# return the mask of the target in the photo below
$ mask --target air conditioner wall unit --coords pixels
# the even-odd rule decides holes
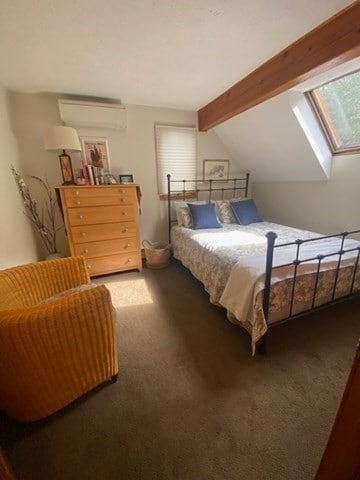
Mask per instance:
[[[119,104],[103,103],[63,99],[59,99],[58,102],[61,120],[67,125],[75,127],[100,128],[119,129],[126,129],[126,110],[124,106]]]

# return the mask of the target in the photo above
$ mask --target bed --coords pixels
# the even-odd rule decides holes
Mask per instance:
[[[297,229],[264,221],[260,218],[255,222],[245,225],[231,222],[221,223],[215,228],[189,228],[178,215],[179,211],[184,210],[194,201],[200,204],[213,204],[218,218],[222,221],[220,207],[233,201],[239,203],[247,196],[249,176],[230,180],[225,184],[214,180],[207,184],[184,180],[180,183],[168,176],[168,196],[169,234],[174,255],[204,286],[209,295],[210,302],[225,308],[230,321],[245,328],[251,337],[252,353],[255,354],[257,348],[264,353],[266,344],[266,334],[269,328],[309,312],[360,295],[360,269],[359,264],[360,242],[356,239],[360,230],[325,236],[314,232]],[[182,201],[180,208],[173,209],[174,198],[176,202]],[[192,213],[204,207],[191,207]],[[207,200],[197,200],[205,195]],[[223,199],[230,196],[229,200]]]

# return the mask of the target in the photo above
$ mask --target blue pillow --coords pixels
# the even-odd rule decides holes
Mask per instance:
[[[188,207],[189,207],[192,218],[192,228],[195,229],[218,228],[222,227],[217,218],[215,211],[215,204],[210,203],[204,205],[200,205],[188,203]]]
[[[230,205],[236,219],[239,224],[247,225],[253,223],[258,222],[262,222],[263,220],[259,214],[256,206],[253,200],[249,199],[250,200],[244,200],[236,202],[230,202]]]

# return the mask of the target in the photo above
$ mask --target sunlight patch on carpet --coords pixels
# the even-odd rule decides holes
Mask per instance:
[[[111,292],[112,302],[115,308],[121,307],[136,306],[149,304],[153,304],[154,302],[144,279],[135,279],[133,280],[102,282],[109,290]]]

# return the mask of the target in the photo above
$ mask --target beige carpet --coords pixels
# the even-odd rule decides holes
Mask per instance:
[[[145,480],[308,480],[313,479],[332,425],[347,378],[360,334],[359,301],[344,304],[272,329],[269,338],[267,356],[251,357],[249,339],[246,332],[228,322],[224,311],[209,304],[207,295],[200,284],[178,263],[174,261],[169,267],[158,271],[145,269],[142,274],[134,272],[100,278],[111,289],[118,312],[119,359],[122,371],[116,384],[105,384],[48,419],[31,425],[22,425],[0,416],[1,432],[0,442],[20,480]]]

